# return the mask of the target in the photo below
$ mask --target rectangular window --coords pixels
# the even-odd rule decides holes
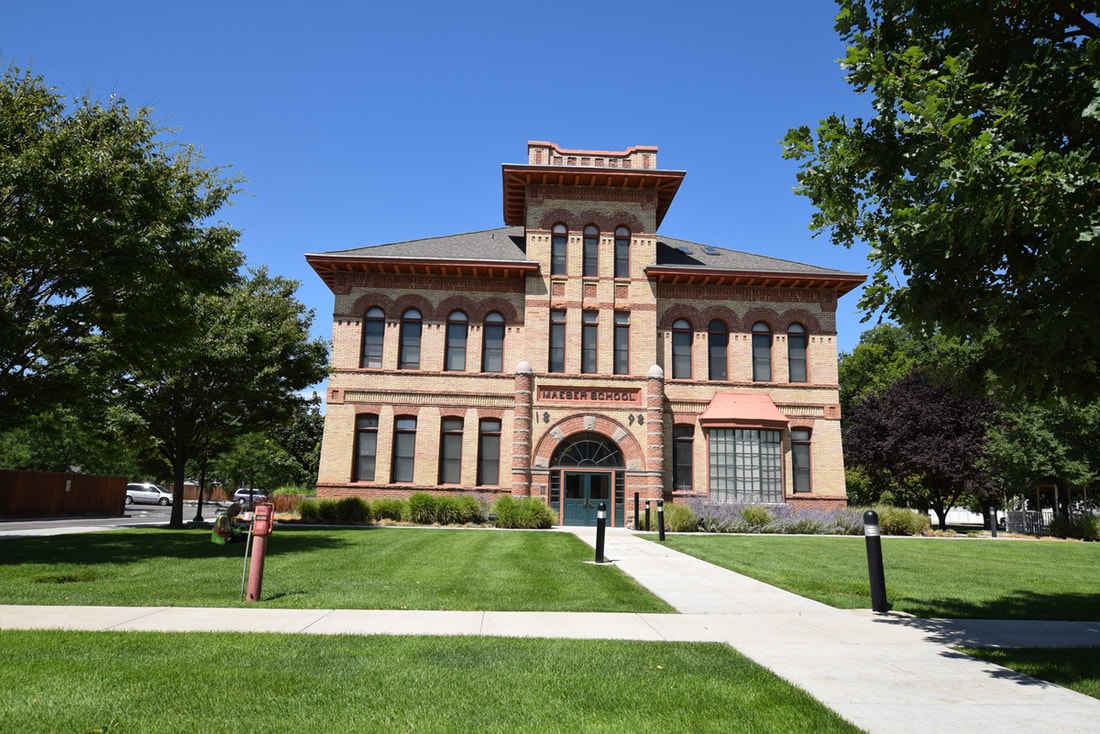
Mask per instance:
[[[673,490],[691,491],[693,487],[693,448],[694,426],[675,426],[673,432]]]
[[[565,346],[566,312],[562,310],[551,310],[549,361],[548,372],[565,372]]]
[[[793,489],[796,493],[807,493],[812,491],[811,474],[811,432],[807,429],[791,429]]]
[[[499,477],[501,426],[501,421],[494,419],[486,419],[481,421],[479,434],[478,467],[477,485],[482,486],[486,485],[493,486],[499,485]]]
[[[414,474],[415,443],[417,419],[413,417],[396,417],[394,424],[394,433],[392,471],[392,482],[412,482]]]
[[[584,277],[598,277],[598,256],[599,242],[598,233],[592,232],[587,227],[583,239],[583,268],[582,273]]]
[[[630,329],[629,314],[625,312],[616,312],[614,316],[615,321],[614,330],[614,345],[613,368],[614,374],[629,374]]]
[[[461,484],[463,428],[463,420],[459,418],[443,418],[441,425],[440,450],[439,484]]]
[[[598,313],[594,311],[585,311],[583,315],[582,330],[582,356],[581,372],[592,374],[597,372],[598,354],[597,350],[598,334]]]
[[[376,464],[377,448],[378,417],[373,415],[363,415],[356,418],[356,461],[354,471],[353,481],[374,481]]]
[[[775,430],[722,428],[709,430],[710,498],[719,502],[740,502],[781,503],[783,498],[781,464],[781,433]]]

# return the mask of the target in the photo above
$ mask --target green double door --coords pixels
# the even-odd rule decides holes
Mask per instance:
[[[611,524],[611,495],[612,473],[563,471],[564,497],[563,521],[565,525],[593,526],[597,524],[597,512],[600,504],[604,503],[607,513],[606,517],[609,525]]]

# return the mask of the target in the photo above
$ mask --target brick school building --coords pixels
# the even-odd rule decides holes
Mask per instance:
[[[530,142],[526,163],[502,165],[504,228],[308,255],[307,261],[334,293],[333,349],[318,486],[319,497],[405,497],[417,491],[541,497],[557,514],[561,524],[595,524],[597,506],[606,502],[609,524],[620,526],[634,514],[634,500],[686,501],[690,497],[753,503],[837,506],[846,502],[840,432],[835,315],[838,299],[862,283],[865,276],[665,236],[658,231],[686,173],[657,168],[657,147],[641,146],[617,152],[568,150],[547,142]]]

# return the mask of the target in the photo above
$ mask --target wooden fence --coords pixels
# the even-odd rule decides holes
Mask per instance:
[[[0,519],[95,516],[120,516],[124,513],[126,477],[65,473],[0,470]]]

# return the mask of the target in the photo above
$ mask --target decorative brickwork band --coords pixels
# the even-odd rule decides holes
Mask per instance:
[[[531,492],[531,444],[533,388],[534,382],[532,368],[528,362],[522,360],[516,367],[512,467],[512,495],[529,496]]]

